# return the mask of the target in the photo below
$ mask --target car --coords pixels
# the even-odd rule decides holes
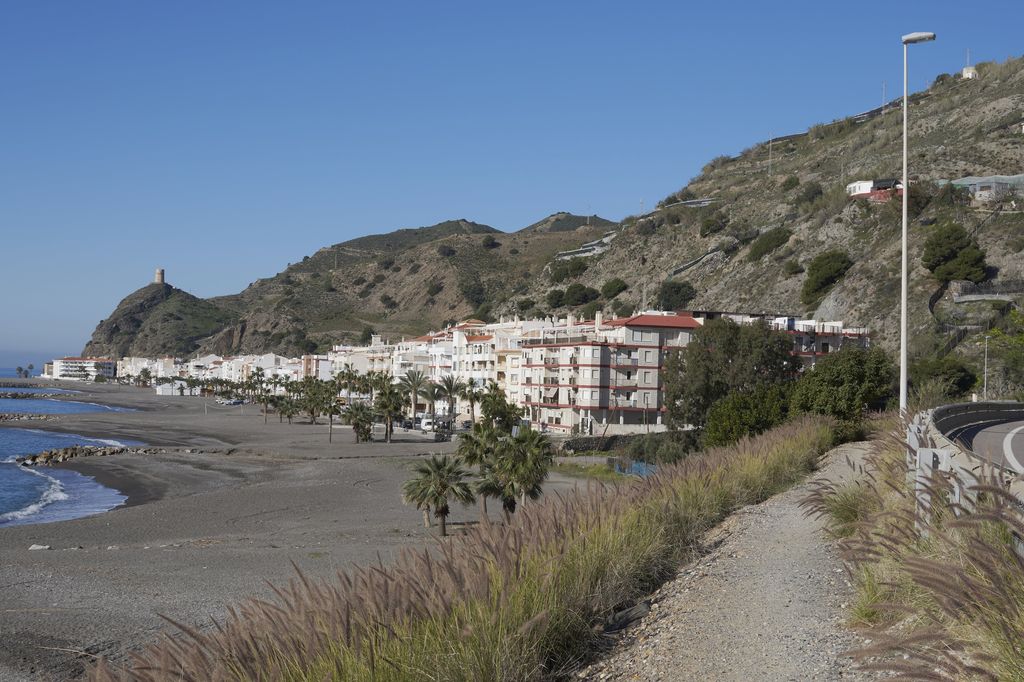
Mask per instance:
[[[414,424],[413,420],[409,419],[404,419],[401,423],[401,427],[404,429],[410,429],[414,428]]]
[[[420,429],[425,433],[433,431],[435,427],[435,423],[433,419],[428,417],[426,417],[421,420],[420,425]]]

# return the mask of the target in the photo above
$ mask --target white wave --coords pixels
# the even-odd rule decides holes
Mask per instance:
[[[49,481],[49,485],[37,501],[21,509],[0,514],[0,523],[21,519],[37,514],[46,506],[55,502],[67,500],[69,496],[65,493],[63,484],[55,478],[23,466],[22,471],[39,476]]]

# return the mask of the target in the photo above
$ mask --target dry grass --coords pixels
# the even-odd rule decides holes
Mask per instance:
[[[612,486],[595,486],[586,494],[572,493],[527,506],[507,525],[481,525],[430,550],[406,551],[392,564],[364,567],[323,580],[299,575],[269,600],[250,600],[232,609],[226,621],[202,632],[179,624],[180,633],[166,638],[134,657],[129,668],[117,670],[102,662],[91,672],[94,680],[389,680],[501,681],[551,679],[569,674],[591,655],[600,636],[594,625],[615,608],[632,603],[672,574],[706,531],[734,510],[780,491],[812,470],[832,439],[830,422],[807,416],[763,435],[661,468],[655,476]]]
[[[909,479],[902,434],[896,433],[880,443],[865,465],[865,480],[856,486],[821,483],[804,502],[809,511],[827,517],[833,527],[843,529],[842,550],[858,592],[850,611],[851,623],[873,628],[872,646],[858,653],[868,668],[890,672],[906,680],[1024,680],[1024,559],[1021,554],[1024,531],[1024,510],[1019,499],[1009,493],[1000,477],[990,472],[971,488],[979,496],[976,507],[954,503],[952,481],[939,475],[925,485],[932,503],[919,507]]]

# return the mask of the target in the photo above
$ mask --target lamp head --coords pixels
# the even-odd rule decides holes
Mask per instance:
[[[905,45],[935,40],[937,34],[929,32],[915,32],[902,36],[902,43]]]

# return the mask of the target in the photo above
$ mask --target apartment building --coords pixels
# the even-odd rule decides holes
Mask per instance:
[[[685,346],[701,323],[691,316],[659,311],[648,311],[631,317],[604,321],[599,313],[593,322],[576,322],[571,315],[563,326],[538,330],[522,340],[522,403],[527,407],[529,420],[543,429],[567,433],[618,434],[665,430],[661,372],[666,352],[672,348]]]
[[[109,380],[115,377],[117,364],[115,360],[104,358],[82,357],[67,357],[53,360],[52,378],[64,380],[95,381],[99,376]]]

